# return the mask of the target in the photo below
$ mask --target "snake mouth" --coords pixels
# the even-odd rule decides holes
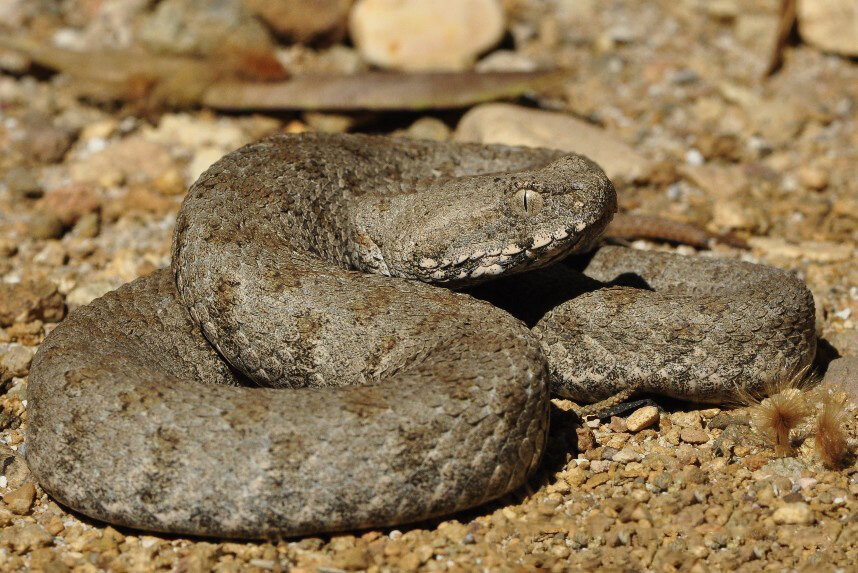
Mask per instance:
[[[461,254],[456,257],[439,260],[430,258],[421,258],[417,263],[421,280],[451,286],[464,286],[488,280],[499,275],[518,273],[542,267],[568,255],[588,248],[608,222],[587,225],[583,222],[551,232],[539,232],[520,242],[513,242],[501,247],[489,248],[485,247]]]

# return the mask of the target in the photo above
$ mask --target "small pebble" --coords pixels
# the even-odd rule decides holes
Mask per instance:
[[[611,460],[593,460],[591,462],[590,469],[594,474],[598,474],[606,471],[610,468]]]
[[[56,286],[47,280],[36,279],[23,281],[16,284],[0,283],[0,326],[10,326],[15,323],[27,323],[36,320],[42,320],[46,322],[57,322],[64,316],[64,308],[63,299],[57,290]]]
[[[626,419],[626,424],[628,431],[634,433],[652,426],[658,422],[660,415],[658,409],[654,406],[645,406],[630,414]]]
[[[23,346],[17,343],[11,343],[7,344],[0,344],[0,380],[4,380],[8,376],[9,378],[16,377],[23,377],[27,375],[29,371],[30,364],[35,353],[36,349],[31,347]]]
[[[609,428],[614,432],[619,433],[626,432],[628,428],[627,427],[625,419],[617,416],[612,416],[609,424]]]
[[[12,512],[19,515],[23,515],[29,512],[34,502],[36,492],[33,483],[25,483],[16,489],[2,496],[4,501]]]
[[[670,417],[671,422],[678,426],[686,428],[701,428],[701,424],[700,415],[696,412],[675,412]]]
[[[34,239],[56,239],[61,237],[65,231],[65,227],[62,222],[58,217],[47,213],[38,212],[33,214],[27,227],[27,232],[28,236]]]
[[[772,518],[776,524],[780,524],[809,525],[815,523],[815,517],[809,505],[804,502],[794,502],[785,504],[774,511]]]
[[[799,182],[804,186],[813,190],[820,191],[826,188],[829,183],[829,178],[827,172],[822,169],[814,167],[804,167],[799,170],[798,175]]]
[[[814,478],[804,477],[797,479],[796,484],[802,489],[810,489],[814,487],[819,482]]]
[[[593,431],[588,426],[581,426],[576,428],[577,443],[578,451],[585,452],[594,448],[598,445]]]
[[[53,536],[49,533],[40,525],[33,523],[19,523],[4,529],[0,533],[0,546],[5,546],[10,548],[15,552],[20,554],[26,551],[31,550],[50,545],[53,541]]]
[[[636,461],[640,461],[643,457],[641,453],[636,452],[630,448],[624,448],[612,456],[612,461],[620,463],[626,463]]]
[[[679,436],[682,441],[691,444],[701,444],[706,443],[709,439],[708,434],[703,430],[699,428],[682,428]]]

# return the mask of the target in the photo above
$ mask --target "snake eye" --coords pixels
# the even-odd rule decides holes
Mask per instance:
[[[532,189],[521,189],[516,192],[512,199],[512,205],[515,210],[526,215],[534,215],[541,211],[544,205],[544,201],[540,193]]]

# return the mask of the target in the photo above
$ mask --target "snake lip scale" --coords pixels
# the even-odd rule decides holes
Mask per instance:
[[[560,261],[570,254],[592,250],[616,208],[616,192],[600,167],[584,157],[552,150],[446,143],[360,135],[280,134],[230,153],[210,167],[189,190],[176,221],[170,267],[136,280],[70,313],[44,340],[30,370],[25,458],[40,484],[56,500],[93,518],[143,530],[235,538],[281,537],[410,523],[476,506],[518,488],[537,467],[547,439],[550,393],[586,401],[600,400],[632,388],[703,402],[722,402],[739,390],[754,390],[809,364],[816,350],[813,299],[805,285],[790,273],[740,262],[601,247],[582,269]]]

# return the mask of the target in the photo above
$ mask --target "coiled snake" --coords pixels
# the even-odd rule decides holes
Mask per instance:
[[[590,251],[616,209],[615,191],[599,167],[585,158],[548,150],[425,142],[365,135],[279,135],[244,147],[215,163],[190,189],[177,219],[171,267],[134,281],[71,313],[47,338],[36,356],[30,373],[26,459],[44,489],[63,504],[102,521],[156,531],[252,538],[399,524],[470,508],[518,487],[538,463],[547,437],[549,392],[579,400],[599,400],[629,387],[705,402],[723,401],[737,388],[757,388],[810,362],[815,350],[813,300],[805,286],[787,273],[744,263],[603,248],[582,265],[587,277],[565,263],[548,266],[572,253]],[[504,300],[519,318],[460,290]]]

